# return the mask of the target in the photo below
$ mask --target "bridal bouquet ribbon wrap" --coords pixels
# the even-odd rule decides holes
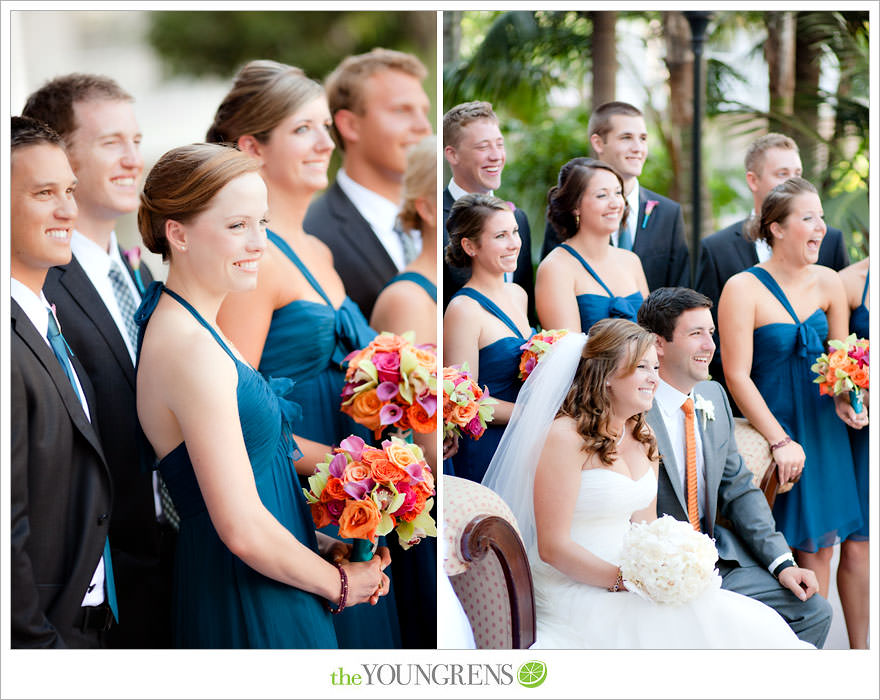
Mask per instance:
[[[349,415],[357,422],[374,431],[375,438],[379,439],[387,426],[392,425],[404,431],[411,429],[418,433],[432,433],[437,427],[437,357],[429,346],[414,346],[412,331],[399,335],[382,332],[367,347],[353,352],[345,358],[348,362],[342,394],[341,411]]]
[[[715,567],[718,557],[714,541],[705,534],[695,531],[688,522],[678,520],[667,514],[649,523],[632,523],[631,528],[624,538],[619,565],[627,589],[656,603],[671,605],[681,605],[698,597],[708,589],[721,587],[721,579]]]

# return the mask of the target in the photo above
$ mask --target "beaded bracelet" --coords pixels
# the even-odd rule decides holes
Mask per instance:
[[[340,564],[335,564],[340,574],[340,600],[338,606],[335,608],[329,604],[327,605],[328,609],[332,614],[337,615],[341,613],[345,609],[348,591],[348,579],[345,571]]]
[[[774,451],[792,442],[792,438],[790,436],[786,436],[785,438],[781,440],[777,443],[770,445],[770,452]]]
[[[614,584],[606,589],[610,592],[618,592],[622,590],[623,582],[622,570],[618,566],[617,576]]]

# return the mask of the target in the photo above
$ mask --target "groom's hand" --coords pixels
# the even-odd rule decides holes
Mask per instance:
[[[779,572],[778,579],[779,583],[793,592],[800,600],[805,601],[818,591],[818,583],[816,575],[812,570],[795,566],[790,566]]]

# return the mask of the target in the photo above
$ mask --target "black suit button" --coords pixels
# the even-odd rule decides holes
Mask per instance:
[[[108,514],[105,513],[98,516],[97,520],[97,524],[100,526],[103,525],[108,518]]]

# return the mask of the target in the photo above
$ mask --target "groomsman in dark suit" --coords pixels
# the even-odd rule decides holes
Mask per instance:
[[[790,137],[776,133],[770,133],[756,139],[747,150],[745,158],[746,182],[753,195],[754,208],[748,218],[738,221],[702,240],[695,288],[713,301],[712,314],[717,328],[717,305],[724,285],[730,277],[770,257],[771,249],[765,241],[755,240],[751,234],[752,227],[757,225],[763,201],[772,188],[792,177],[801,176],[802,166],[797,145]],[[839,271],[850,263],[841,230],[828,227],[819,252],[818,263]],[[710,367],[711,376],[726,388],[720,352],[716,354]],[[733,404],[734,413],[739,415],[739,409]],[[716,330],[715,343],[720,347]]]
[[[114,484],[115,510],[110,532],[120,604],[126,614],[108,637],[108,647],[162,648],[171,646],[171,581],[175,540],[172,508],[162,505],[158,478],[151,470],[153,457],[142,454],[138,447],[148,448],[139,439],[135,397],[136,329],[133,318],[145,288],[153,279],[144,264],[133,267],[120,248],[115,233],[116,219],[138,208],[143,161],[140,152],[141,134],[129,94],[108,77],[73,73],[53,79],[29,97],[23,113],[52,125],[66,142],[71,165],[78,178],[76,197],[79,210],[71,242],[73,260],[48,271],[45,293],[55,304],[68,341],[96,389],[96,423]]]
[[[418,255],[421,241],[416,232],[400,230],[397,223],[408,149],[432,132],[428,116],[430,102],[421,84],[428,73],[423,64],[413,55],[376,47],[369,53],[347,57],[326,79],[325,86],[333,124],[332,132],[336,143],[342,152],[343,164],[329,189],[310,205],[304,220],[304,229],[327,244],[334,255],[334,266],[342,279],[347,293],[359,306],[366,318],[370,318],[376,298],[386,283]]]
[[[494,194],[501,184],[501,176],[506,160],[504,140],[500,131],[498,119],[490,103],[483,101],[473,101],[454,106],[443,116],[443,136],[444,154],[452,172],[452,177],[443,194],[444,250],[449,241],[445,225],[454,202],[464,195],[477,193]],[[532,264],[530,226],[525,212],[515,207],[514,213],[522,243],[512,281],[526,290],[529,301],[529,316],[534,320],[534,272]],[[452,297],[469,279],[469,271],[449,265],[444,259],[444,309]]]
[[[77,182],[58,135],[43,124],[27,118],[13,117],[11,132],[11,251],[10,422],[11,444],[11,644],[13,648],[95,648],[103,646],[104,634],[117,613],[112,564],[107,543],[112,497],[110,476],[96,432],[90,421],[95,402],[87,374],[65,346],[54,311],[41,290],[48,268],[71,260],[70,241],[77,209],[73,194]]]
[[[668,514],[695,527],[715,540],[719,558],[716,565],[722,577],[722,587],[755,599],[775,609],[801,639],[821,648],[831,627],[831,606],[818,592],[818,581],[813,570],[798,567],[783,534],[779,532],[763,492],[753,485],[753,476],[738,453],[734,435],[734,422],[726,394],[716,382],[706,381],[708,364],[714,349],[711,301],[694,290],[683,288],[663,288],[653,291],[639,309],[638,322],[656,335],[660,378],[652,407],[645,418],[654,432],[661,457],[657,490],[657,515]]]
[[[613,166],[621,175],[624,185],[624,195],[631,213],[625,226],[612,236],[612,244],[632,250],[639,256],[650,290],[668,286],[690,286],[689,256],[680,204],[645,188],[638,181],[647,157],[647,130],[643,114],[635,107],[625,102],[610,102],[599,106],[593,112],[588,123],[589,141],[597,158]],[[559,242],[555,230],[548,221],[542,252],[542,260]]]

